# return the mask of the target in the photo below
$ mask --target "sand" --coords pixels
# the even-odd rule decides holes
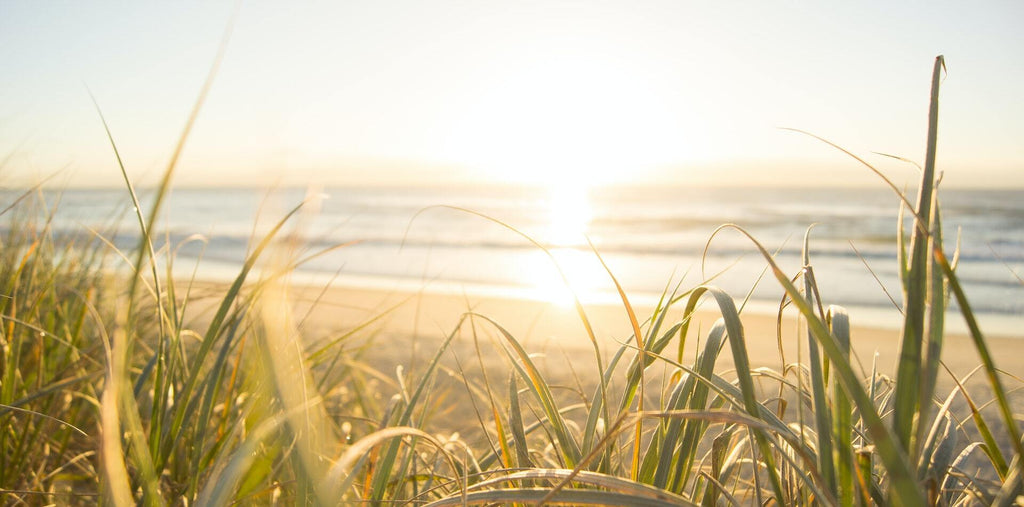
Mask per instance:
[[[504,327],[530,353],[539,354],[538,363],[546,363],[548,374],[554,377],[574,375],[586,381],[596,379],[594,347],[574,306],[516,299],[431,293],[393,292],[360,288],[337,287],[328,289],[300,288],[291,290],[297,318],[301,320],[305,336],[339,336],[365,325],[355,336],[374,336],[370,356],[381,370],[393,374],[395,367],[412,368],[430,357],[468,311],[485,316]],[[780,353],[776,315],[744,310],[742,320],[752,366],[781,370],[783,362],[798,362],[798,336],[805,336],[792,315],[785,318],[782,327],[783,359]],[[880,374],[894,375],[900,332],[863,319],[851,312],[852,342],[858,368],[866,378],[875,367]],[[605,359],[611,356],[632,334],[628,317],[622,305],[593,304],[583,306]],[[974,342],[965,334],[947,333],[942,353],[943,363],[960,379],[981,364]],[[1024,337],[988,336],[987,343],[998,367],[1012,377],[1024,378]],[[697,344],[718,317],[710,301],[706,301],[690,328],[683,364],[692,365]],[[497,366],[505,363],[495,326],[479,318],[474,319],[484,362]],[[463,365],[477,360],[470,325],[464,325],[453,341],[449,356],[456,355]],[[727,346],[717,364],[722,371],[733,368]],[[948,373],[940,372],[939,386],[946,390],[954,386]],[[652,308],[638,307],[635,312],[641,323],[652,314]],[[682,318],[683,304],[669,313],[671,322],[677,322]],[[676,355],[676,341],[666,351],[668,355]],[[963,320],[957,313],[947,318]],[[974,381],[983,380],[980,373]],[[806,349],[799,353],[806,358]]]
[[[594,346],[574,307],[529,300],[422,292],[383,291],[352,287],[297,287],[290,290],[294,319],[302,337],[315,347],[318,340],[334,341],[359,365],[361,378],[369,378],[369,393],[381,407],[400,390],[399,376],[407,386],[415,385],[448,336],[454,337],[440,356],[440,369],[431,382],[431,413],[425,427],[438,434],[458,433],[472,440],[480,438],[491,417],[481,411],[484,382],[504,400],[512,364],[505,350],[508,342],[498,334],[495,322],[518,340],[537,366],[562,407],[588,404],[600,380]],[[784,365],[806,360],[806,336],[793,316],[786,317],[782,326],[782,354],[777,336],[776,315],[746,311],[741,315],[751,367],[782,371]],[[894,377],[900,331],[851,313],[854,368],[866,381],[875,371],[879,378]],[[1001,378],[1014,414],[1024,413],[1024,337],[990,336],[986,342],[998,368],[1005,373]],[[631,326],[622,305],[584,304],[605,366],[626,340],[632,340]],[[936,404],[957,388],[953,375],[962,380],[982,363],[971,338],[954,332],[946,334],[942,357],[948,371],[938,372]],[[996,433],[997,441],[1009,451],[1009,435],[1004,431],[988,378],[980,371],[963,383]],[[693,321],[681,363],[693,366],[697,348],[718,316],[708,300]],[[655,404],[672,369],[663,363],[648,370],[649,396]],[[716,364],[716,374],[730,380],[735,379],[729,347],[725,347]],[[779,395],[777,382],[765,377],[759,397],[769,403]],[[971,418],[964,397],[958,396],[951,407],[954,418],[962,421]],[[224,286],[210,283],[195,294],[223,295]],[[612,392],[625,381],[625,369],[620,366],[612,378]],[[682,319],[683,304],[671,311],[665,329]],[[652,308],[638,307],[635,312],[642,323],[651,314]],[[665,349],[665,356],[676,356],[677,338]],[[494,322],[478,317],[458,325],[469,310]],[[787,406],[795,407],[792,393],[786,392]],[[621,364],[626,365],[634,357],[630,349]],[[972,440],[978,439],[969,423],[966,430]],[[787,418],[794,418],[794,410],[787,410]]]

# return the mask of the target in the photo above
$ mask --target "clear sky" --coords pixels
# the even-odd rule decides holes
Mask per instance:
[[[952,2],[466,1],[299,2],[242,2],[221,70],[186,148],[176,179],[178,185],[510,182],[870,184],[875,180],[850,160],[815,141],[776,128],[793,126],[827,137],[870,159],[900,183],[916,180],[910,166],[871,155],[872,150],[923,160],[929,80],[934,56],[945,54],[949,70],[942,93],[939,163],[951,185],[1024,187],[1024,2]],[[61,170],[56,180],[67,185],[117,185],[121,177],[86,88],[96,96],[134,179],[151,182],[166,164],[234,11],[234,3],[120,2],[0,2],[0,161],[0,185],[22,185]]]

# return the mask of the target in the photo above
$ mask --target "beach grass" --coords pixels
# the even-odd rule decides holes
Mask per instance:
[[[852,354],[856,340],[847,310],[820,299],[813,273],[814,243],[810,228],[804,242],[803,267],[797,274],[782,271],[768,249],[738,226],[725,224],[707,242],[712,249],[719,234],[743,234],[765,262],[766,282],[780,287],[779,329],[785,312],[801,321],[797,359],[781,357],[779,369],[753,365],[751,340],[784,339],[745,327],[745,301],[712,285],[668,289],[649,314],[639,314],[609,268],[630,331],[609,354],[597,339],[586,307],[575,299],[581,339],[589,343],[587,370],[547,369],[513,325],[467,305],[438,343],[407,343],[400,348],[426,352],[418,361],[371,359],[398,338],[381,332],[392,306],[323,336],[308,335],[288,279],[311,255],[293,240],[304,206],[286,213],[265,235],[253,239],[247,258],[232,283],[212,286],[174,276],[175,249],[156,235],[161,200],[170,192],[174,165],[188,135],[187,128],[151,204],[139,202],[127,172],[122,169],[141,233],[135,250],[118,252],[104,230],[69,240],[48,227],[55,204],[31,189],[2,213],[7,226],[0,240],[0,491],[6,504],[341,504],[840,505],[1012,505],[1022,493],[1024,445],[1007,382],[1017,381],[999,368],[956,275],[956,255],[943,240],[936,160],[938,96],[945,61],[938,56],[933,73],[926,157],[916,197],[895,190],[903,299],[898,361],[892,373],[875,364],[866,372]],[[942,360],[946,318],[965,319],[986,390],[967,389],[968,378],[947,373]],[[719,318],[708,330],[693,325],[701,305],[713,307]],[[910,230],[902,231],[904,213],[912,217]],[[960,310],[947,315],[951,298]]]

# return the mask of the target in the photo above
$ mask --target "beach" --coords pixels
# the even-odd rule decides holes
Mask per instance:
[[[435,448],[458,448],[487,475],[523,463],[545,469],[572,468],[580,444],[608,454],[619,474],[633,467],[621,458],[632,455],[649,462],[669,457],[696,472],[703,469],[708,447],[727,439],[737,453],[745,445],[743,423],[773,425],[770,438],[805,439],[809,453],[822,425],[849,424],[831,440],[855,453],[886,445],[890,449],[869,453],[882,483],[915,464],[892,459],[897,431],[913,432],[907,447],[935,443],[957,463],[934,465],[937,474],[978,477],[998,489],[1002,459],[987,456],[975,442],[1017,457],[1014,415],[1024,412],[1019,269],[1024,258],[1019,226],[1012,234],[998,233],[1020,210],[995,198],[982,209],[955,207],[961,220],[984,216],[971,246],[962,249],[956,273],[986,334],[984,344],[996,367],[987,369],[954,301],[947,311],[940,366],[927,360],[909,377],[895,378],[901,336],[899,242],[885,204],[865,203],[863,192],[843,191],[810,206],[830,223],[814,227],[806,255],[797,239],[809,223],[805,206],[785,205],[791,191],[765,192],[758,207],[738,199],[730,216],[693,220],[697,208],[678,210],[668,197],[642,208],[638,197],[595,204],[592,217],[557,225],[558,200],[535,202],[532,218],[514,212],[525,232],[472,212],[423,205],[442,196],[430,191],[412,197],[394,189],[356,192],[321,214],[295,218],[275,235],[250,223],[252,191],[234,191],[213,202],[210,192],[185,192],[187,202],[223,204],[223,213],[211,205],[180,214],[154,246],[156,263],[167,270],[159,291],[137,290],[130,305],[124,290],[132,274],[112,255],[81,265],[40,256],[34,273],[51,271],[76,294],[93,294],[91,279],[106,279],[100,302],[68,297],[63,285],[28,284],[45,292],[11,299],[23,305],[13,313],[26,322],[58,322],[54,338],[74,328],[72,354],[64,354],[65,340],[50,340],[46,361],[34,361],[40,326],[19,334],[30,360],[18,364],[27,379],[38,365],[67,364],[48,386],[94,378],[153,382],[152,390],[104,390],[135,404],[152,426],[170,421],[178,439],[225,447],[217,462],[246,456],[270,434],[258,434],[294,414],[291,425],[327,428],[336,456],[380,447],[381,434],[431,436]],[[851,321],[852,359],[816,362],[792,304],[777,318],[782,290],[747,237],[710,225],[727,219],[747,223],[768,244],[780,276],[812,283],[823,304],[845,304]],[[141,237],[103,221],[117,211],[92,205],[105,192],[70,192],[71,211],[48,221],[57,244],[76,244],[62,256],[132,250]],[[705,294],[683,339],[676,330],[684,318],[687,289],[715,285],[739,308],[742,331],[724,342],[713,365],[699,364],[720,314],[717,299]],[[620,282],[646,341],[649,333],[666,344],[640,376],[630,374],[637,347],[630,315],[615,288]],[[679,420],[704,419],[693,444],[665,450],[653,444]],[[62,325],[67,315],[90,315],[108,311],[96,324],[113,332],[112,348],[102,349],[87,327]],[[185,315],[184,326],[155,326],[158,313],[137,313],[137,328],[121,327],[125,308],[152,309],[157,300],[172,317]],[[8,267],[25,263],[17,252],[39,249],[30,227],[11,227]],[[80,350],[130,356],[132,369],[111,378],[116,363],[74,361]],[[372,452],[367,485],[381,465],[400,484],[411,468],[389,468],[387,455]],[[660,290],[680,295],[651,334]],[[78,428],[96,424],[89,405],[60,416]],[[406,456],[420,467],[437,466],[421,446],[411,445]],[[532,202],[522,195],[487,201],[509,211]],[[528,454],[514,458],[498,449],[499,433]],[[176,489],[199,475],[186,466],[170,482]],[[900,407],[923,424],[901,428],[896,414]],[[935,366],[936,387],[924,401],[926,369]],[[205,234],[195,233],[209,215],[223,218]],[[743,352],[749,369],[736,369],[732,354]],[[240,276],[246,279],[237,300],[230,284]],[[323,453],[321,443],[309,441],[302,452]],[[401,487],[383,497],[418,497]],[[91,436],[83,431],[82,449],[93,449]],[[213,313],[225,298],[231,303],[218,318]],[[714,384],[689,381],[695,371]],[[596,441],[610,427],[617,439]],[[636,418],[636,434],[620,433]],[[23,389],[19,399],[34,400],[32,389]],[[84,235],[81,221],[99,224]],[[103,428],[126,426],[108,417]],[[112,397],[104,397],[103,407],[116,410]],[[630,451],[627,442],[652,444]],[[134,268],[148,283],[150,270]],[[575,307],[567,286],[580,298]],[[625,203],[632,214],[615,212]],[[804,470],[805,460],[787,470]],[[1007,203],[1018,193],[1002,193]]]
[[[372,336],[373,344],[367,350],[367,358],[386,375],[394,375],[396,366],[407,369],[426,363],[466,314],[472,312],[485,365],[508,370],[496,323],[522,344],[526,352],[539,355],[537,361],[551,381],[592,385],[597,382],[594,346],[576,309],[571,305],[512,298],[471,296],[428,292],[402,292],[340,287],[297,287],[290,290],[296,318],[304,337],[319,339],[340,336],[362,328],[352,336]],[[806,362],[806,332],[799,326],[792,310],[787,310],[781,325],[782,358],[776,314],[745,310],[741,316],[751,368],[783,369],[783,363]],[[899,346],[900,331],[850,314],[854,368],[867,379],[874,368],[878,375],[894,376]],[[583,304],[585,312],[605,361],[624,343],[632,344],[631,324],[622,304]],[[939,371],[939,395],[944,397],[955,385],[949,373],[961,379],[982,364],[974,343],[967,334],[946,333],[941,359],[950,372]],[[1007,390],[1019,385],[1010,377],[1024,378],[1024,356],[1020,337],[992,335],[985,340],[998,368],[1006,373]],[[692,322],[683,354],[683,365],[692,366],[698,346],[720,315],[713,310],[713,300],[706,296]],[[466,369],[478,360],[468,322],[461,327],[444,358],[449,364],[455,355]],[[732,365],[730,348],[724,347],[715,371],[727,377]],[[983,374],[976,374],[967,384],[983,398],[988,391]],[[685,301],[674,304],[663,330],[682,319]],[[633,308],[645,333],[644,321],[653,313],[653,307],[641,306]],[[678,338],[665,349],[665,355],[674,359]],[[946,320],[963,319],[958,313],[950,313]]]
[[[1019,100],[1024,3],[978,6],[676,2],[555,2],[331,2],[279,9],[276,4],[67,4],[5,3],[0,23],[6,79],[0,86],[0,495],[4,505],[701,505],[1024,505],[1024,101]]]

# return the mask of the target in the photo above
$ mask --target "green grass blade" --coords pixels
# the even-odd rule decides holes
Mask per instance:
[[[940,364],[945,331],[945,312],[948,302],[948,292],[942,271],[933,267],[928,270],[930,278],[928,285],[930,304],[928,308],[928,318],[926,342],[922,355],[923,362],[921,376],[919,380],[919,393],[920,405],[918,418],[915,455],[920,456],[930,417]],[[929,249],[941,248],[943,241],[939,203],[936,196],[933,203],[932,226],[933,233],[929,241]]]
[[[922,353],[925,336],[925,316],[929,293],[929,279],[928,274],[931,257],[928,252],[930,231],[926,228],[933,223],[932,207],[935,178],[935,159],[937,139],[939,92],[944,61],[940,55],[935,61],[932,78],[926,158],[918,193],[916,217],[919,222],[912,235],[910,246],[910,264],[904,303],[904,321],[896,377],[897,381],[894,402],[893,427],[902,447],[909,454],[916,452],[914,441],[916,424],[921,407],[930,401],[920,399],[920,381],[924,369]]]
[[[808,330],[808,360],[811,376],[812,401],[814,410],[815,431],[817,435],[818,461],[819,470],[825,481],[824,487],[834,495],[838,493],[836,474],[833,452],[832,439],[833,423],[826,393],[826,381],[818,345],[812,334]],[[804,293],[809,305],[821,308],[821,302],[816,299],[817,291],[810,262],[809,245],[811,228],[808,228],[804,237],[803,250],[803,269]]]
[[[239,447],[231,455],[223,454],[219,455],[223,462],[215,464],[213,474],[203,490],[198,493],[195,505],[200,506],[215,506],[226,505],[232,502],[244,475],[248,472],[265,442],[283,425],[287,417],[287,413],[278,413],[246,434]],[[238,427],[235,432],[240,433],[242,428]]]
[[[726,336],[730,345],[737,377],[742,395],[744,409],[751,414],[756,414],[760,412],[761,406],[756,397],[756,392],[751,374],[750,362],[747,353],[743,327],[733,300],[723,291],[714,287],[701,286],[694,290],[687,304],[687,311],[691,312],[696,306],[697,300],[706,293],[712,296],[717,304],[722,315]],[[773,454],[765,434],[760,429],[755,429],[754,433],[761,453],[761,459],[764,460],[777,501],[785,503],[784,489],[774,464]]]
[[[509,420],[516,456],[515,466],[522,468],[531,467],[533,466],[524,429],[522,414],[519,402],[519,396],[515,373],[510,371],[509,380]]]
[[[831,379],[833,407],[833,437],[836,444],[836,461],[837,497],[841,506],[852,506],[856,496],[856,472],[854,468],[854,461],[852,408],[850,398],[837,380]],[[826,317],[826,322],[847,362],[850,358],[851,335],[848,313],[842,308],[834,305],[829,307]]]

